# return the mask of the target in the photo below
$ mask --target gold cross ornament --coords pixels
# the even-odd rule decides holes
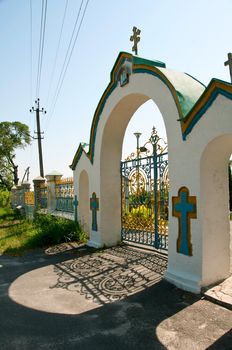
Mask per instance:
[[[224,61],[224,66],[227,66],[228,64],[230,72],[231,83],[232,81],[232,54],[230,53],[228,53],[228,59],[225,63]]]
[[[139,36],[141,32],[142,31],[137,28],[137,27],[133,27],[133,35],[129,38],[131,39],[129,40],[134,42],[133,48],[132,46],[132,51],[136,52],[135,53],[136,56],[138,53],[138,49],[137,45],[140,40],[140,36]]]

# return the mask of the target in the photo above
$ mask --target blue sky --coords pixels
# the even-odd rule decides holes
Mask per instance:
[[[41,74],[40,96],[41,104],[49,113],[41,117],[41,127],[44,132],[43,149],[45,174],[55,169],[67,176],[73,175],[69,167],[80,141],[88,142],[92,119],[99,100],[109,82],[110,72],[120,51],[131,52],[131,43],[129,39],[134,25],[141,29],[141,41],[139,45],[139,56],[150,59],[156,59],[165,62],[168,68],[187,72],[207,85],[213,77],[229,81],[229,69],[223,66],[228,52],[232,51],[231,26],[232,0],[197,0],[193,1],[179,0],[116,0],[90,0],[87,9],[59,97],[53,114],[50,113],[53,97],[75,20],[81,0],[69,0],[53,83],[49,94],[49,86],[66,0],[48,0],[43,62]],[[0,90],[0,121],[20,121],[29,125],[32,135],[35,128],[35,115],[29,113],[29,109],[34,105],[38,58],[41,5],[41,0],[32,0],[32,90],[31,84],[30,5],[30,0],[0,0],[0,75],[1,79]],[[124,155],[134,150],[135,142],[133,132],[138,130],[142,132],[141,143],[146,140],[154,124],[163,137],[165,133],[161,117],[153,102],[149,102],[142,106],[130,122],[125,136]],[[19,174],[21,179],[27,166],[31,166],[31,180],[39,174],[39,166],[36,140],[31,146],[18,152],[16,161],[19,166]]]

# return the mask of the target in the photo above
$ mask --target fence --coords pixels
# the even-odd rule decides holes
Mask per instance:
[[[61,179],[56,181],[55,185],[56,201],[56,210],[59,211],[69,212],[73,213],[74,211],[73,201],[74,199],[74,193],[73,178],[67,178],[65,179]]]
[[[24,200],[25,204],[24,205],[25,213],[28,218],[33,218],[34,212],[34,192],[30,191],[26,192],[25,192],[24,196]]]
[[[35,211],[39,211],[45,213],[50,213],[54,215],[66,217],[73,220],[76,218],[76,212],[74,204],[74,191],[73,178],[64,178],[60,175],[54,174],[56,175],[51,174],[46,176],[47,181],[43,178],[39,177],[33,180],[34,186],[34,191],[30,190],[30,183],[23,183],[15,188],[12,189],[12,201],[11,203],[13,208],[17,208],[24,212],[27,217],[33,217]]]
[[[45,182],[44,184],[42,184],[40,188],[40,192],[39,196],[40,198],[40,202],[39,200],[40,204],[41,208],[42,208],[46,209],[47,207],[48,192],[47,185]]]

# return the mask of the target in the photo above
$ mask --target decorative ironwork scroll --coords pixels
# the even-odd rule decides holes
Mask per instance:
[[[168,160],[167,145],[163,139],[159,137],[155,128],[153,128],[151,136],[144,146],[137,148],[137,151],[130,154],[125,161],[121,161],[121,193],[122,203],[121,207],[122,213],[122,240],[140,244],[152,246],[158,249],[167,250],[168,244],[168,193],[169,189],[168,168]]]

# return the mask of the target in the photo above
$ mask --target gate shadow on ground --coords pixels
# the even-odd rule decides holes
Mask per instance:
[[[101,305],[111,302],[121,300],[130,295],[138,292],[151,286],[160,281],[167,267],[167,257],[162,255],[143,251],[124,246],[112,248],[83,257],[79,259],[66,261],[55,265],[54,270],[58,277],[57,283],[50,288],[62,288],[67,290],[74,291],[85,297],[85,299],[90,300]]]
[[[125,248],[121,247],[94,253],[89,252],[61,253],[57,255],[49,256],[32,254],[22,258],[0,257],[0,262],[3,266],[0,281],[0,293],[1,307],[0,320],[1,324],[0,331],[0,348],[13,350],[20,348],[25,350],[38,349],[83,349],[112,350],[121,349],[152,350],[166,349],[156,332],[161,323],[189,308],[198,301],[200,297],[181,291],[162,279],[165,268],[163,257],[156,258],[149,253],[127,251],[128,257],[127,263],[124,260]],[[51,265],[54,264],[54,268],[57,275],[57,283],[50,288],[55,289],[61,289],[80,292],[82,282],[83,286],[82,290],[84,298],[103,306],[77,315],[68,315],[44,312],[24,307],[16,303],[9,297],[8,290],[15,279],[32,270]],[[8,263],[10,259],[16,259],[13,264],[4,270],[4,260]],[[146,272],[141,288],[141,277],[143,268]],[[158,276],[156,281],[152,279],[148,272]],[[129,267],[129,278],[125,278],[125,271]],[[125,287],[129,294],[125,296]],[[102,268],[105,261],[107,268]],[[136,267],[141,265],[141,271]],[[119,267],[115,267],[117,260]],[[164,337],[171,337],[167,333]],[[82,263],[77,262],[82,259]]]

